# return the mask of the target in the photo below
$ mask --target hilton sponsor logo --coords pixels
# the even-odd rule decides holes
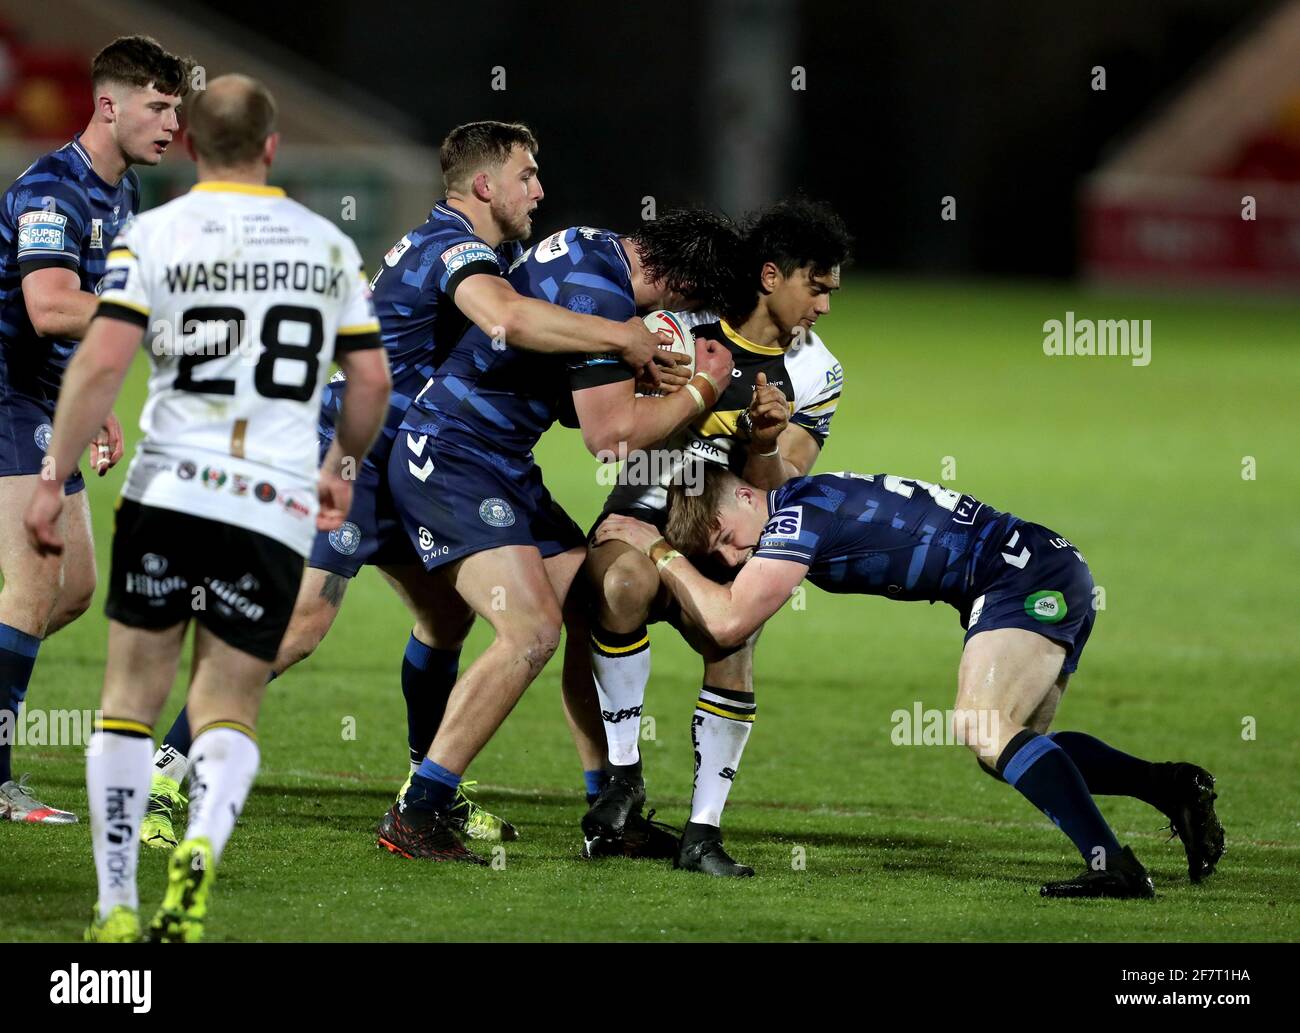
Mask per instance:
[[[255,622],[261,619],[265,612],[264,607],[253,602],[241,593],[236,586],[222,580],[204,579],[211,591],[228,607],[250,621]]]

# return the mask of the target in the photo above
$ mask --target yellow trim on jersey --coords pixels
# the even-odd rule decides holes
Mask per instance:
[[[123,307],[129,309],[147,317],[150,315],[150,310],[133,302],[113,297],[105,297],[101,296],[100,300],[105,303]]]
[[[648,633],[640,640],[630,645],[619,647],[612,647],[600,642],[594,635],[591,636],[593,641],[599,648],[602,652],[614,655],[625,654],[641,648],[648,644],[649,638]]]
[[[713,411],[706,414],[694,425],[694,429],[703,436],[714,437],[718,436],[735,437],[737,433],[737,422],[743,410],[732,411]]]
[[[110,260],[121,257],[125,257],[135,259],[136,257],[130,249],[125,247],[111,249],[106,258]]]
[[[195,184],[190,190],[194,191],[217,192],[227,192],[272,197],[286,197],[285,192],[282,188],[262,185],[221,181],[204,181]]]
[[[724,718],[741,722],[753,722],[757,712],[751,712],[746,715],[741,715],[733,712],[727,711],[712,705],[703,700],[697,700],[695,704],[697,708]]]
[[[152,736],[153,730],[150,726],[141,722],[127,719],[103,718],[97,724],[99,729],[105,731],[117,731],[136,732],[148,736]]]
[[[377,320],[370,323],[353,325],[346,327],[340,327],[336,333],[341,336],[356,335],[380,332],[380,325]]]
[[[785,354],[786,349],[776,345],[768,346],[758,344],[749,340],[741,335],[729,325],[725,319],[721,319],[719,322],[725,336],[736,346],[753,353],[773,356]]]

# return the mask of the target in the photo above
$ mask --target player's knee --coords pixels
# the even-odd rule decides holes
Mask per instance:
[[[628,632],[645,622],[659,588],[660,580],[652,563],[639,552],[627,552],[614,561],[606,571],[601,585],[602,593],[601,619],[611,631]]]
[[[561,632],[561,617],[558,607],[546,607],[541,612],[523,615],[521,619],[504,624],[498,631],[498,636],[509,649],[527,663],[534,674],[541,670],[558,648]]]
[[[61,599],[59,607],[51,621],[51,627],[47,634],[71,623],[81,616],[90,608],[93,597],[93,590],[81,593],[67,599]]]
[[[70,583],[66,582],[59,592],[49,613],[45,633],[47,637],[76,620],[90,608],[93,598],[95,585],[93,572],[89,579],[80,578]]]
[[[999,731],[1004,719],[1003,715],[995,709],[957,706],[951,713],[949,720],[950,741],[965,746],[981,759],[995,748],[999,735]]]

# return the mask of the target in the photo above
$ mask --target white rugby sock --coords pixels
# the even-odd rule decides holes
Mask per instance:
[[[188,758],[169,744],[164,743],[153,755],[153,773],[173,779],[178,783],[184,782],[188,769]]]
[[[720,827],[722,813],[752,727],[756,712],[754,694],[703,686],[692,718],[692,734],[695,756],[695,775],[691,817],[691,823]]]
[[[139,831],[147,806],[151,777],[152,730],[142,723],[105,717],[91,736],[86,753],[86,778],[91,821],[92,843],[98,882],[98,916],[102,920],[118,904],[138,910],[137,870],[139,851]]]
[[[212,843],[214,864],[219,861],[249,792],[258,768],[260,756],[253,732],[247,726],[234,722],[222,722],[202,729],[195,738],[191,749],[189,822],[185,838],[205,837]]]
[[[597,626],[591,630],[591,663],[605,729],[610,764],[624,766],[636,763],[639,759],[639,739],[641,714],[650,673],[650,654],[648,629],[643,625],[628,634],[618,634]]]

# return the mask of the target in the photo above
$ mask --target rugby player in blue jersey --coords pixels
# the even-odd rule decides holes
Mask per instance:
[[[584,533],[550,496],[531,450],[555,420],[578,427],[590,452],[606,459],[655,444],[714,406],[732,372],[731,354],[717,341],[696,340],[696,373],[682,391],[662,397],[638,397],[632,368],[611,355],[551,356],[516,349],[504,338],[473,327],[450,352],[408,411],[389,457],[389,490],[410,542],[443,594],[439,612],[448,636],[463,635],[476,614],[492,624],[496,639],[456,681],[441,723],[405,795],[380,822],[378,842],[396,854],[430,860],[487,863],[460,843],[449,818],[461,776],[556,649],[570,585],[586,554]],[[718,303],[739,260],[740,237],[731,222],[707,212],[684,210],[664,214],[625,236],[589,227],[575,227],[547,236],[512,266],[508,279],[520,294],[542,299],[559,308],[621,321],[650,308],[690,309]],[[604,753],[598,713],[586,727],[575,727],[584,764]]]
[[[149,37],[133,36],[116,39],[97,54],[90,65],[94,111],[85,129],[64,146],[38,159],[7,189],[0,204],[0,579],[0,819],[53,825],[76,822],[76,815],[41,803],[23,780],[13,781],[11,759],[14,730],[42,640],[77,618],[90,604],[96,578],[90,513],[80,472],[67,479],[60,531],[66,544],[61,556],[41,556],[29,546],[20,526],[23,514],[42,475],[62,374],[97,310],[96,289],[104,272],[108,251],[120,228],[139,208],[139,185],[131,165],[158,165],[179,127],[177,111],[189,88],[191,62],[171,54]],[[101,476],[122,457],[122,438],[119,423],[111,415],[92,445],[94,465]]]
[[[440,145],[440,164],[446,192],[423,223],[406,233],[385,255],[370,285],[394,382],[386,422],[373,450],[356,464],[352,508],[342,527],[317,536],[294,612],[273,669],[276,675],[311,654],[334,623],[348,583],[365,564],[375,566],[403,600],[415,621],[401,664],[401,684],[407,707],[411,771],[420,762],[438,727],[459,668],[460,646],[472,621],[458,622],[440,613],[441,600],[394,514],[387,483],[388,454],[408,405],[468,328],[533,352],[599,355],[632,373],[668,360],[659,337],[634,318],[606,319],[520,294],[503,275],[531,234],[532,217],[543,196],[534,134],[523,124],[482,121],[453,128]],[[157,752],[149,813],[140,834],[151,847],[175,846],[173,823],[190,752],[190,727],[183,709]],[[477,839],[515,838],[514,828],[461,793],[453,817],[458,826]],[[329,449],[347,383],[340,372],[325,390],[319,427],[322,456]]]
[[[771,492],[759,489],[717,464],[707,464],[696,493],[674,487],[666,532],[628,516],[610,515],[595,533],[598,541],[619,540],[639,549],[655,562],[663,581],[695,626],[722,648],[742,643],[783,605],[804,578],[828,592],[877,595],[905,601],[943,601],[958,609],[966,634],[953,722],[954,738],[974,751],[980,763],[1025,796],[1069,837],[1089,867],[1079,877],[1042,886],[1044,897],[1152,897],[1151,879],[1129,848],[1121,846],[1092,799],[1094,794],[1127,795],[1143,800],[1166,815],[1186,850],[1190,878],[1198,882],[1213,872],[1223,852],[1223,829],[1214,812],[1214,777],[1191,763],[1147,763],[1080,732],[1046,732],[1094,625],[1093,580],[1083,556],[1069,541],[1049,529],[993,509],[972,497],[919,480],[885,475],[829,474],[792,479]],[[703,577],[688,557],[705,556],[741,569],[730,586]]]

